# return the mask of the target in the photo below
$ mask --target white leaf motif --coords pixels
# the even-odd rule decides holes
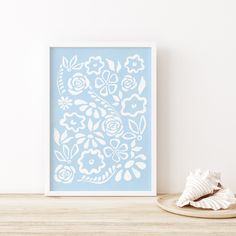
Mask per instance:
[[[134,139],[131,143],[131,147],[133,148],[134,146],[135,148],[136,142]]]
[[[122,176],[122,174],[123,170],[119,170],[120,171],[116,174],[115,178],[115,181],[118,182],[121,180]]]
[[[116,72],[118,73],[120,71],[121,67],[120,61],[119,60],[117,65]]]
[[[146,156],[143,154],[139,154],[137,157],[136,155],[136,159],[140,159],[144,161],[146,160]]]
[[[88,127],[89,131],[92,131],[93,127],[93,122],[90,118],[88,122]]]
[[[62,61],[62,63],[63,67],[67,69],[69,65],[68,59],[67,58],[63,56]]]
[[[146,120],[144,116],[141,116],[139,123],[139,129],[141,134],[143,134],[146,127]]]
[[[64,156],[58,151],[54,151],[56,158],[60,161],[65,162],[66,160]]]
[[[80,63],[75,65],[71,68],[74,70],[80,70],[82,68],[83,64],[84,63]]]
[[[96,139],[101,145],[105,145],[106,144],[105,140],[97,137]]]
[[[136,166],[140,169],[142,170],[146,168],[146,164],[142,162],[136,162]]]
[[[73,137],[70,137],[64,140],[63,141],[62,143],[64,144],[69,142],[69,141],[73,139]]]
[[[71,68],[76,64],[77,60],[77,56],[73,56],[71,60],[70,61],[70,66]]]
[[[100,124],[100,122],[99,120],[96,124],[95,122],[93,129],[94,131],[98,129]]]
[[[108,66],[111,71],[115,71],[115,66],[114,61],[110,60],[111,59],[106,59],[106,60],[108,64]]]
[[[132,180],[132,177],[129,171],[126,171],[124,175],[124,179],[125,181],[129,181]]]
[[[146,86],[146,83],[143,77],[141,77],[138,88],[138,93],[141,95]]]
[[[141,174],[139,170],[133,168],[133,172],[136,178],[140,178],[141,176]]]
[[[70,159],[71,159],[78,153],[79,149],[77,144],[74,144],[71,150],[71,152]]]
[[[59,132],[55,127],[54,132],[54,140],[57,145],[60,145],[59,139],[60,141],[60,133]]]
[[[67,145],[63,145],[63,152],[64,156],[68,159],[70,154],[69,147]]]
[[[132,150],[135,152],[138,152],[142,150],[142,147],[136,146],[138,147],[134,147]]]
[[[61,136],[61,141],[64,141],[67,137],[68,135],[67,130],[65,130]]]
[[[120,102],[120,98],[118,96],[114,95],[113,96],[114,101],[115,101],[119,103]]]
[[[133,133],[138,134],[139,133],[139,129],[138,126],[135,121],[129,119],[128,124],[129,122],[129,128]]]
[[[89,145],[89,140],[86,140],[86,142],[84,142],[84,149],[88,149]],[[79,144],[78,141],[77,143]]]
[[[123,137],[122,135],[123,139],[127,140],[131,140],[135,138],[136,137],[133,133],[130,132],[124,133]]]
[[[74,104],[77,105],[82,105],[87,104],[84,100],[78,99],[74,101]]]

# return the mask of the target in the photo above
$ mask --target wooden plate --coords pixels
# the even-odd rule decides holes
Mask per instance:
[[[187,206],[182,208],[176,206],[176,202],[180,195],[178,194],[172,194],[170,195],[162,195],[157,197],[157,205],[162,209],[169,212],[180,215],[192,217],[203,218],[212,218],[216,219],[231,218],[235,218],[236,216],[236,204],[233,205],[229,208],[225,210],[219,210],[217,211],[205,209],[195,208],[191,206]]]

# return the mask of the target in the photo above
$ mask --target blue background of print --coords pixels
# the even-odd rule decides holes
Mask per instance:
[[[75,48],[71,47],[67,48],[53,47],[50,52],[50,100],[51,112],[50,125],[51,123],[50,131],[51,135],[50,140],[50,186],[51,191],[151,191],[152,161],[151,134],[152,126],[152,101],[151,97],[152,85],[151,70],[152,72],[151,64],[151,48],[118,48],[114,47],[94,48]],[[147,126],[139,146],[143,147],[142,151],[138,153],[143,154],[147,157],[146,162],[146,168],[141,171],[141,178],[134,178],[129,182],[122,180],[120,182],[116,182],[114,176],[107,182],[103,184],[95,184],[84,182],[76,182],[77,177],[72,183],[68,184],[57,182],[54,179],[55,170],[58,165],[63,164],[59,162],[55,156],[54,151],[57,150],[61,151],[57,144],[54,141],[54,127],[58,130],[61,135],[64,131],[65,127],[61,126],[59,122],[65,112],[58,105],[58,100],[60,97],[57,87],[57,78],[60,64],[62,63],[62,57],[64,56],[70,60],[76,54],[79,62],[86,62],[92,56],[100,56],[105,62],[105,57],[116,62],[120,61],[122,68],[118,75],[120,82],[127,73],[127,70],[124,66],[125,61],[128,56],[132,56],[138,54],[144,61],[145,69],[137,74],[131,74],[138,78],[138,83],[142,75],[146,82],[146,87],[141,96],[147,98],[147,104],[145,116],[147,122]],[[71,165],[75,167],[76,171],[78,171],[77,157],[75,157]],[[94,75],[92,76],[85,74],[94,87]],[[70,112],[77,112],[78,107],[74,105],[70,108]],[[123,94],[124,98],[129,96],[133,93],[128,93],[126,97],[124,92]],[[85,69],[81,68],[81,73],[86,73]],[[83,100],[86,100],[86,94],[83,94]],[[107,65],[101,70],[108,69]],[[122,89],[119,85],[117,91]],[[134,93],[137,93],[137,86]],[[77,95],[77,100],[81,96]],[[125,125],[124,130],[128,129]],[[99,94],[99,90],[95,92]],[[125,116],[124,120],[128,118]],[[72,95],[67,97],[73,97]],[[110,103],[113,100],[109,100]]]

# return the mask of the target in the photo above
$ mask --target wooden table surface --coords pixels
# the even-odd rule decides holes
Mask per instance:
[[[138,236],[143,235],[170,236],[168,235],[183,236],[192,236],[194,235],[203,236],[207,235],[212,236],[226,235],[231,236],[236,235],[236,219],[202,219],[179,216],[163,211],[156,206],[156,197],[45,197],[41,195],[0,195],[0,235],[12,235],[16,236],[27,235],[54,235],[58,236],[67,235],[75,236],[106,235],[118,236],[127,235],[133,235]]]

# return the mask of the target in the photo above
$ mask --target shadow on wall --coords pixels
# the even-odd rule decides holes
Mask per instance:
[[[171,59],[170,54],[168,51],[161,49],[162,50],[157,49],[157,192],[158,194],[167,192],[165,191],[171,188],[170,178],[171,168],[171,136],[170,138],[171,132],[170,133],[171,128],[170,119],[171,113],[170,109],[171,75]]]

